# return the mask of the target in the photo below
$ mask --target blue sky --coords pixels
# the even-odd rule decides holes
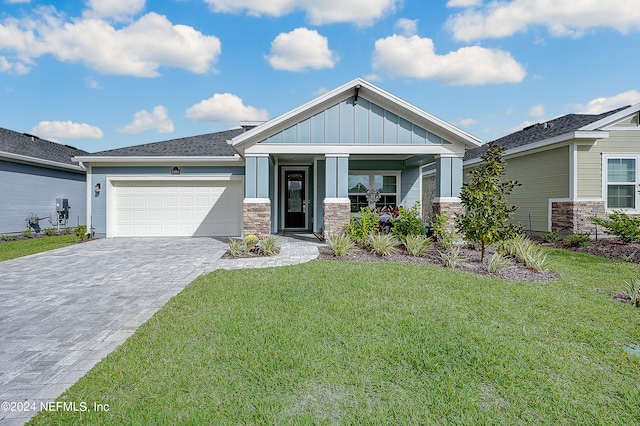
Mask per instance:
[[[265,120],[279,115],[359,76],[488,142],[526,126],[569,113],[597,113],[640,102],[639,81],[640,10],[636,0],[520,0],[506,1],[452,0],[447,1],[401,0],[107,0],[72,1],[0,0],[0,126],[68,144],[91,152],[218,131],[236,126],[240,120]]]

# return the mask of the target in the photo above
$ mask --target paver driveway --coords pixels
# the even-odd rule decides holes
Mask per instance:
[[[51,402],[126,339],[172,297],[198,276],[217,268],[216,262],[227,248],[227,244],[213,238],[129,238],[125,239],[101,239],[9,261],[0,262],[0,402],[16,403],[21,402],[35,403],[39,409],[41,402]],[[23,412],[7,411],[4,403],[0,412],[0,425],[21,424],[36,413],[30,410]]]

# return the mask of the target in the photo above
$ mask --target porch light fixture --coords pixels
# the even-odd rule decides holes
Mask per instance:
[[[99,194],[101,191],[101,185],[100,183],[96,183],[94,187],[94,190],[96,194]]]

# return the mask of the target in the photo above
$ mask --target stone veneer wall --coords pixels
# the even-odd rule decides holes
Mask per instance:
[[[455,226],[454,218],[455,214],[463,214],[465,210],[463,205],[459,202],[453,201],[433,201],[433,216],[436,216],[438,214],[445,214],[449,216],[448,227],[449,229],[453,230]]]
[[[323,233],[325,238],[335,234],[343,232],[345,225],[349,224],[350,220],[350,202],[343,203],[341,202],[324,202],[323,206],[324,210],[323,229]]]
[[[594,216],[603,218],[606,216],[604,202],[602,201],[552,201],[551,206],[551,230],[562,234],[585,233],[595,233],[596,227],[588,218]]]
[[[258,236],[271,235],[271,206],[270,202],[260,202],[256,203],[248,202],[244,202],[243,223],[243,235],[247,235],[252,234]]]

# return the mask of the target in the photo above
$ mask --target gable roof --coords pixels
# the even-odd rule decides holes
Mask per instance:
[[[493,141],[494,144],[502,147],[507,150],[534,144],[541,142],[548,141],[552,143],[556,141],[565,140],[575,137],[575,133],[579,131],[593,131],[597,130],[602,126],[593,127],[593,124],[602,123],[602,125],[610,123],[614,117],[633,107],[626,106],[600,114],[570,114],[553,119],[543,123],[539,123],[526,127],[522,130],[508,135]],[[476,159],[481,157],[487,150],[487,144],[466,152],[464,158],[465,161]]]
[[[238,152],[244,154],[245,148],[263,141],[273,135],[286,129],[296,123],[303,120],[352,96],[365,98],[369,101],[396,114],[401,117],[426,129],[444,139],[462,144],[469,147],[475,147],[480,146],[481,140],[443,120],[438,118],[423,110],[385,91],[365,80],[359,77],[349,82],[281,115],[270,120],[234,138],[231,143]]]
[[[44,166],[55,167],[78,170],[84,170],[79,166],[70,159],[74,156],[87,154],[87,152],[67,145],[57,143],[39,138],[39,137],[2,128],[0,128],[0,157],[23,162],[33,163]]]
[[[244,129],[238,128],[219,132],[187,137],[109,150],[93,153],[86,156],[78,156],[75,161],[97,161],[104,160],[108,158],[115,158],[120,159],[128,157],[133,158],[156,158],[171,157],[171,159],[190,157],[227,157],[232,158],[237,157],[237,153],[233,149],[226,141],[244,132]]]

